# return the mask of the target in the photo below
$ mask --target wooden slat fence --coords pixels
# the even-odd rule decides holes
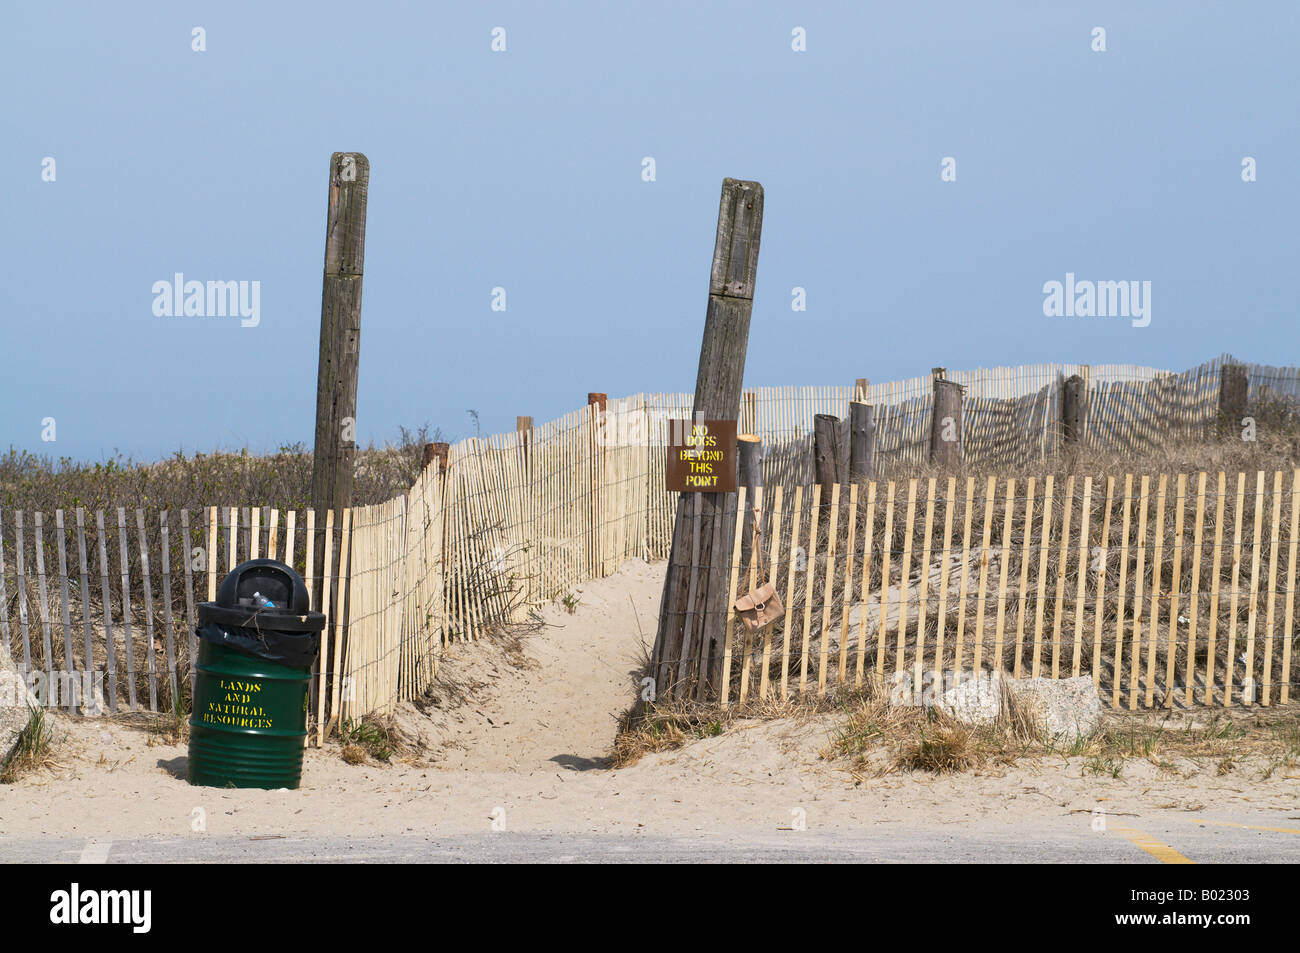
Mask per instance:
[[[162,710],[183,706],[192,676],[196,604],[214,598],[220,577],[243,559],[269,555],[324,583],[327,624],[310,700],[318,740],[339,720],[386,709],[427,689],[445,645],[478,638],[630,560],[667,558],[677,500],[663,488],[667,421],[690,416],[690,394],[639,394],[582,409],[523,433],[470,438],[452,446],[445,470],[434,462],[407,493],[386,503],[327,514],[227,505],[169,513],[127,508],[34,513],[0,508],[0,639],[48,703]],[[1122,643],[1106,642],[1109,623],[1155,595],[1162,638],[1171,625],[1163,591],[1175,583],[1189,616],[1198,692],[1233,694],[1225,651],[1245,639],[1259,700],[1289,686],[1292,575],[1264,561],[1253,587],[1220,574],[1255,575],[1236,558],[1236,484],[1222,490],[1212,476],[1203,498],[1178,487],[1174,474],[1155,489],[1108,477],[1053,487],[974,482],[948,490],[909,482],[928,447],[932,398],[930,377],[865,387],[757,388],[745,392],[738,418],[764,441],[765,506],[783,520],[772,580],[790,594],[792,641],[767,633],[755,645],[733,644],[731,677],[757,680],[735,690],[749,697],[792,691],[787,663],[796,665],[795,691],[907,663],[920,648],[922,666],[1008,664],[1090,674],[1109,691],[1132,696],[1130,658],[1156,668],[1137,672],[1137,689],[1170,698],[1171,671],[1187,676],[1181,642],[1131,646],[1133,631],[1146,632],[1146,614],[1135,615]],[[1088,442],[1095,447],[1140,450],[1176,433],[1202,434],[1214,423],[1223,357],[1179,375],[1140,367],[1054,364],[952,373],[964,388],[966,462],[973,467],[1020,467],[1058,452],[1061,382],[1075,372],[1088,380]],[[811,420],[820,412],[846,418],[854,396],[876,405],[878,484],[839,488],[840,498],[826,502],[812,486]],[[1294,540],[1294,505],[1268,474],[1261,494],[1247,479],[1242,500],[1265,499],[1262,533],[1279,523],[1286,541]],[[1255,396],[1300,394],[1300,371],[1251,366]],[[1231,632],[1229,613],[1257,603],[1266,590],[1288,598]],[[330,545],[320,566],[311,543],[319,520]],[[1256,533],[1253,511],[1241,526],[1241,544],[1250,556]],[[1142,526],[1169,522],[1160,542],[1141,543]],[[1101,561],[1107,571],[1078,574],[1080,559]],[[816,548],[834,526],[835,554]],[[878,604],[882,577],[890,580],[883,617]],[[1182,511],[1194,495],[1201,514]],[[754,572],[737,566],[738,586]],[[1043,511],[1052,515],[1043,545]]]
[[[982,671],[1001,670],[1018,677],[1091,677],[1104,699],[1117,708],[1286,704],[1294,689],[1296,551],[1300,535],[1300,470],[1275,473],[1046,476],[1042,479],[921,478],[834,487],[828,513],[819,486],[764,487],[757,502],[770,537],[769,578],[785,596],[786,616],[754,638],[729,619],[725,704],[859,687],[874,676],[911,681],[918,692]],[[742,566],[739,546],[733,556],[733,600],[755,584],[755,559]],[[755,505],[742,487],[739,506]]]
[[[313,523],[269,508],[210,507],[196,511],[106,510],[88,511],[81,507],[51,514],[0,508],[0,640],[38,698],[50,706],[73,706],[87,710],[145,709],[165,712],[184,705],[196,649],[196,604],[215,598],[218,578],[244,559],[275,555],[309,578],[314,574],[307,542]],[[334,580],[337,566],[325,578]]]

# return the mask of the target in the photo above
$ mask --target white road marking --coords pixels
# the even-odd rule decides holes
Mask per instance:
[[[100,843],[90,841],[80,855],[78,862],[82,864],[102,864],[106,863],[112,847],[112,841]]]

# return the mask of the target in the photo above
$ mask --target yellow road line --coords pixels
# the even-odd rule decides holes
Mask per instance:
[[[1136,829],[1123,827],[1111,827],[1110,829],[1122,835],[1132,843],[1153,856],[1162,863],[1171,864],[1194,864],[1194,862],[1171,847]]]
[[[1193,823],[1220,826],[1225,826],[1234,828],[1293,834],[1300,834],[1300,829],[1248,825],[1229,822],[1213,821],[1205,819],[1186,819]]]

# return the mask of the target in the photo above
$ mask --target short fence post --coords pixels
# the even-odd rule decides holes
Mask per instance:
[[[815,480],[822,487],[821,502],[823,511],[830,508],[832,489],[835,485],[846,482],[841,451],[841,420],[830,414],[817,414],[814,419],[814,452]]]
[[[439,496],[439,507],[445,506],[445,478],[447,474],[449,454],[449,442],[432,442],[424,444],[422,458],[422,466],[425,470],[436,460],[438,465],[435,474],[439,479],[439,485],[441,492]],[[442,520],[442,535],[439,541],[440,549],[440,558],[446,559],[447,520]]]
[[[859,484],[869,483],[875,479],[875,453],[876,431],[873,405],[855,401],[850,404],[850,431],[849,482]]]
[[[603,472],[602,465],[604,440],[603,429],[607,405],[607,393],[589,392],[587,396],[588,413],[592,428],[590,439],[590,506],[589,554],[594,578],[604,577],[602,505],[599,481]]]
[[[853,402],[862,402],[866,400],[866,396],[870,381],[866,378],[857,378],[855,382]]]
[[[533,480],[532,452],[533,434],[533,417],[528,415],[517,415],[516,430],[519,449],[520,475],[521,485],[518,490],[522,498],[523,522],[528,529],[521,529],[521,536],[535,534],[536,520],[536,508]],[[524,583],[526,598],[530,604],[534,602],[537,575],[532,562],[536,557],[536,548],[527,539],[522,546],[521,558],[525,567]]]
[[[1076,374],[1067,379],[1064,383],[1062,390],[1061,410],[1062,444],[1063,450],[1083,445],[1087,406],[1087,392],[1086,383],[1082,376]]]
[[[1241,426],[1241,422],[1246,413],[1249,381],[1248,369],[1244,364],[1234,363],[1227,363],[1221,366],[1221,383],[1219,399],[1219,415],[1221,432],[1230,433]]]
[[[519,445],[522,450],[523,462],[525,477],[531,485],[531,448],[534,425],[532,416],[517,415],[516,429]]]
[[[439,461],[439,473],[444,476],[448,470],[449,453],[449,442],[433,442],[425,445],[424,452],[424,465],[428,466],[435,458]]]
[[[938,367],[933,369],[933,410],[931,426],[930,455],[931,464],[946,468],[958,467],[962,460],[962,386],[946,379],[946,368]]]
[[[743,395],[739,430],[741,434],[749,434],[754,435],[758,433],[757,410],[757,396],[754,390],[746,390]]]
[[[749,490],[746,495],[748,503],[743,518],[740,567],[748,566],[753,541],[754,509],[760,505],[761,497],[757,492],[763,485],[762,467],[763,449],[761,438],[752,434],[742,434],[737,437],[738,460],[737,479],[737,487],[745,487]]]
[[[443,579],[448,577],[448,565],[451,558],[448,552],[449,520],[445,517],[447,487],[446,483],[449,467],[449,450],[450,446],[448,442],[435,442],[426,445],[426,465],[436,459],[438,463],[439,508],[444,515],[440,518],[441,534],[439,541],[439,558],[443,567]]]

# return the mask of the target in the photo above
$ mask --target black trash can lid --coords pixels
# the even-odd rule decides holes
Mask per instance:
[[[198,605],[198,615],[201,623],[213,622],[220,625],[267,629],[288,632],[320,632],[326,622],[323,614],[309,611],[310,596],[303,580],[290,566],[273,559],[256,559],[241,563],[228,573],[218,590],[216,601]]]

